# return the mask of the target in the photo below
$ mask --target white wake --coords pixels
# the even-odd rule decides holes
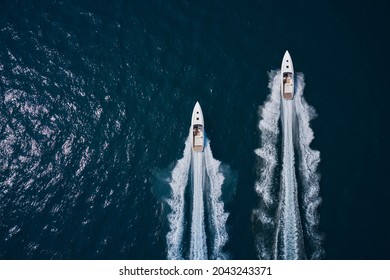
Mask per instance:
[[[178,160],[178,161],[172,172],[170,184],[172,194],[170,199],[166,200],[171,209],[171,213],[168,215],[168,219],[170,226],[170,230],[167,235],[167,246],[168,250],[167,254],[167,258],[172,260],[183,259],[182,245],[183,241],[184,223],[184,206],[185,204],[184,199],[185,189],[188,182],[188,177],[191,160],[191,152],[192,150],[190,137],[188,137],[186,141],[182,159]]]
[[[280,83],[278,71],[273,71],[269,73],[270,79],[268,86],[271,92],[265,104],[259,108],[259,114],[260,120],[258,128],[261,132],[260,147],[254,151],[258,156],[260,169],[258,171],[258,176],[259,180],[256,182],[255,189],[261,198],[259,208],[254,210],[254,224],[258,226],[256,236],[256,246],[260,259],[273,259],[274,240],[276,204],[278,199],[277,194],[278,188],[274,188],[280,180],[275,174],[278,163],[278,151],[277,146],[279,134],[280,104]]]
[[[297,82],[295,104],[297,115],[297,119],[299,131],[296,135],[297,139],[299,156],[299,170],[302,182],[302,189],[304,193],[302,207],[304,213],[303,218],[303,222],[307,237],[309,250],[308,258],[313,259],[319,259],[324,257],[325,253],[322,247],[323,235],[318,229],[320,220],[319,218],[318,207],[321,203],[321,199],[319,195],[320,189],[319,180],[320,182],[320,175],[317,170],[320,159],[320,152],[310,148],[310,144],[314,138],[314,134],[310,126],[310,122],[316,115],[315,109],[309,105],[303,97],[303,93],[305,85],[303,74],[297,74]]]
[[[220,168],[221,162],[214,159],[211,150],[209,141],[206,138],[206,143],[204,153],[205,161],[206,165],[206,169],[209,181],[209,191],[210,217],[211,227],[213,230],[212,259],[226,259],[227,257],[225,253],[224,254],[222,250],[228,239],[228,235],[226,229],[226,222],[229,214],[224,211],[224,204],[221,199],[222,191],[222,185],[224,182],[224,175],[220,172]]]
[[[190,246],[190,260],[203,260],[207,259],[206,231],[205,230],[204,203],[203,197],[205,176],[204,159],[203,152],[196,152],[192,151],[192,187],[193,191],[192,200],[192,216]]]
[[[280,71],[272,71],[270,75],[270,81],[269,86],[271,93],[265,105],[260,108],[260,117],[259,128],[261,132],[261,147],[255,151],[259,158],[259,179],[256,184],[256,190],[261,199],[259,206],[254,212],[254,221],[256,225],[256,238],[258,254],[261,259],[299,259],[310,258],[315,259],[323,257],[322,236],[318,230],[319,218],[317,209],[320,202],[319,193],[319,176],[317,172],[317,167],[320,160],[319,152],[311,150],[309,146],[313,138],[313,132],[309,125],[310,119],[315,115],[314,109],[307,104],[303,97],[304,81],[302,73],[296,75],[296,91],[293,101],[281,100],[280,89]],[[281,113],[281,124],[282,135],[279,139],[279,127],[280,111]],[[296,176],[296,163],[300,174],[298,182]]]
[[[285,100],[282,100],[282,130],[283,128],[282,139],[282,161],[281,184],[278,214],[278,224],[276,230],[274,253],[274,259],[301,259],[305,258],[303,243],[303,234],[300,221],[300,216],[298,204],[298,189],[295,171],[295,159],[293,139],[293,131],[295,128],[295,107],[293,102]]]
[[[191,145],[192,130],[190,134],[186,141],[183,158],[178,161],[172,172],[172,177],[170,183],[172,194],[168,202],[172,210],[168,217],[170,226],[170,230],[167,236],[168,255],[168,259],[183,259],[186,255],[190,259],[227,259],[227,255],[222,250],[228,239],[226,228],[226,223],[228,215],[224,210],[224,204],[221,199],[222,189],[222,185],[224,181],[224,176],[220,169],[220,162],[214,159],[212,153],[209,140],[206,138],[204,152],[193,152]],[[185,230],[186,219],[190,220],[190,229],[188,237],[184,236]],[[190,213],[186,213],[186,203],[190,203]],[[186,193],[188,190],[190,194],[190,201],[186,201]],[[185,239],[189,239],[189,248],[185,248]]]

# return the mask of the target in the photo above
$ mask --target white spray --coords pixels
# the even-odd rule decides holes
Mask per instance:
[[[305,258],[303,243],[303,234],[300,221],[300,216],[298,204],[298,187],[295,172],[295,167],[293,137],[293,130],[295,127],[295,107],[293,102],[286,100],[282,100],[282,119],[283,137],[282,160],[281,184],[279,202],[279,206],[277,218],[278,224],[276,230],[274,253],[274,259],[300,259]]]
[[[219,170],[221,162],[214,159],[211,150],[209,141],[206,138],[206,143],[204,153],[207,174],[209,179],[209,199],[211,207],[210,208],[210,214],[214,240],[213,239],[212,252],[211,259],[226,259],[227,257],[222,250],[228,239],[226,228],[226,222],[229,214],[224,211],[224,204],[221,200],[222,190],[222,185],[225,179],[223,175]]]
[[[254,211],[254,221],[258,226],[257,239],[257,250],[261,259],[288,259],[319,258],[323,255],[322,244],[322,237],[318,230],[319,219],[317,209],[320,202],[319,193],[319,176],[316,170],[319,162],[319,152],[311,150],[308,146],[313,138],[313,133],[309,126],[309,122],[313,115],[314,109],[307,105],[302,95],[304,86],[303,75],[297,74],[296,91],[293,101],[281,100],[280,89],[280,71],[271,71],[269,87],[271,92],[268,100],[260,110],[261,116],[259,127],[261,134],[261,147],[254,152],[259,156],[260,164],[259,180],[256,184],[256,190],[261,198],[259,208]],[[281,166],[278,162],[279,152],[278,144],[279,134],[278,125],[281,111],[282,113],[281,125],[283,133],[281,155]],[[300,173],[300,182],[297,182],[295,167],[295,160],[294,145],[298,150],[297,160]],[[302,201],[298,200],[298,193],[301,193]],[[308,244],[304,244],[304,240],[309,240]],[[299,205],[298,201],[304,204]],[[303,221],[301,223],[301,213]]]
[[[170,230],[167,235],[168,259],[174,260],[178,259],[182,259],[182,248],[184,225],[184,199],[185,189],[188,182],[188,176],[191,160],[191,150],[192,152],[190,136],[188,137],[185,143],[185,148],[183,154],[183,158],[178,161],[172,172],[170,184],[172,192],[172,197],[166,201],[171,208],[171,212],[168,216],[168,220],[170,225]]]
[[[259,209],[254,210],[254,224],[258,225],[256,237],[256,244],[260,259],[273,259],[272,250],[274,243],[275,217],[277,198],[277,190],[275,190],[275,183],[279,180],[276,180],[275,172],[278,162],[278,154],[277,145],[279,134],[280,102],[280,83],[279,76],[277,71],[272,71],[269,73],[270,81],[268,86],[271,92],[267,100],[263,106],[259,108],[259,118],[260,116],[259,129],[261,132],[261,147],[255,151],[259,158],[259,163],[261,167],[258,175],[259,179],[256,183],[255,188],[261,199]]]
[[[190,248],[190,260],[203,260],[207,259],[206,231],[205,230],[204,203],[203,197],[205,176],[204,159],[203,152],[198,152],[192,151],[192,187],[193,191],[192,200],[192,210]]]
[[[222,250],[228,239],[226,228],[226,223],[228,215],[224,210],[224,205],[221,200],[222,186],[225,178],[219,169],[221,163],[213,158],[209,141],[206,137],[204,152],[193,152],[191,145],[192,130],[189,135],[186,141],[183,158],[178,161],[172,172],[172,178],[170,184],[172,191],[172,197],[167,201],[172,210],[168,217],[170,225],[170,231],[167,236],[168,254],[168,259],[181,259],[186,255],[183,245],[185,218],[185,193],[187,185],[192,186],[191,199],[191,211],[189,219],[191,219],[190,244],[188,255],[190,259],[207,259],[208,255],[212,259],[227,259],[226,255]],[[206,214],[210,225],[209,231],[211,236],[207,236],[205,220]],[[210,239],[211,248],[207,248],[207,238]],[[205,205],[205,197],[209,203]],[[189,170],[191,170],[191,176],[189,176]],[[192,179],[189,185],[189,177]]]
[[[298,130],[296,142],[298,143],[299,160],[299,169],[302,182],[302,188],[304,194],[302,208],[304,213],[303,218],[304,226],[309,244],[307,244],[309,253],[308,258],[313,259],[319,259],[323,258],[325,253],[322,247],[323,237],[318,228],[319,224],[319,220],[318,207],[321,203],[321,199],[319,195],[320,188],[319,184],[320,176],[317,170],[320,159],[320,152],[310,148],[310,144],[314,138],[314,134],[310,126],[310,122],[316,115],[315,109],[309,105],[307,103],[303,96],[303,91],[305,86],[303,74],[299,73],[297,76],[297,84],[295,101],[295,105],[297,114]]]

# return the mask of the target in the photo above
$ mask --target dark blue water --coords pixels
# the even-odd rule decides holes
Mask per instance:
[[[238,182],[235,197],[226,203],[228,241],[224,249],[232,259],[257,259],[251,215],[259,200],[254,189],[257,171],[254,150],[259,147],[258,108],[269,93],[267,71],[278,69],[285,49],[291,52],[295,70],[305,74],[305,98],[316,110],[319,116],[311,125],[316,136],[311,146],[321,152],[321,185],[320,228],[326,237],[323,245],[327,259],[388,259],[390,250],[388,215],[388,124],[385,112],[389,100],[386,67],[388,41],[386,37],[388,22],[385,1],[297,1],[247,1],[72,1],[1,1],[0,11],[0,259],[165,259],[167,255],[166,237],[169,227],[164,203],[153,192],[153,170],[171,165],[182,156],[195,101],[201,102],[214,157],[238,172]]]

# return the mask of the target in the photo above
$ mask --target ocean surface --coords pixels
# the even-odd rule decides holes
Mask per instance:
[[[307,144],[321,159],[312,171],[319,180],[313,213],[318,216],[312,225],[306,217],[305,197],[299,196],[297,210],[281,219],[295,231],[296,243],[290,243],[292,234],[280,227],[284,248],[291,247],[295,255],[284,258],[285,252],[275,254],[281,258],[368,259],[390,259],[389,185],[389,130],[387,108],[389,103],[388,40],[388,3],[384,1],[213,1],[112,1],[0,1],[0,259],[168,259],[177,245],[182,258],[190,258],[192,254],[206,258],[251,259],[267,258],[267,253],[262,254],[262,228],[256,223],[256,211],[262,211],[264,198],[256,189],[264,163],[255,152],[262,148],[261,112],[271,93],[269,85],[279,69],[285,51],[289,49],[296,71],[304,81],[303,99],[317,114],[309,123],[315,138]],[[179,165],[185,164],[192,110],[197,100],[202,107],[207,135],[207,147],[203,161],[213,195],[199,203],[198,218],[191,204],[192,195],[183,195],[183,216],[180,242],[169,239],[177,228],[173,223],[174,176],[186,175],[180,187],[187,187],[194,174],[177,173]],[[196,233],[191,225],[197,218],[202,225]],[[193,238],[201,240],[196,253],[193,249]],[[308,223],[316,229],[314,234],[306,234]],[[191,186],[202,201],[202,189]],[[294,188],[299,194],[301,173]],[[296,171],[302,161],[295,159]],[[280,162],[275,172],[283,172]]]

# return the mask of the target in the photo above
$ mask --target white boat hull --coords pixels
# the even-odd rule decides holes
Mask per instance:
[[[288,51],[286,51],[283,58],[281,69],[281,95],[283,99],[288,100],[292,100],[294,97],[294,73],[293,64],[291,58],[291,57]]]

